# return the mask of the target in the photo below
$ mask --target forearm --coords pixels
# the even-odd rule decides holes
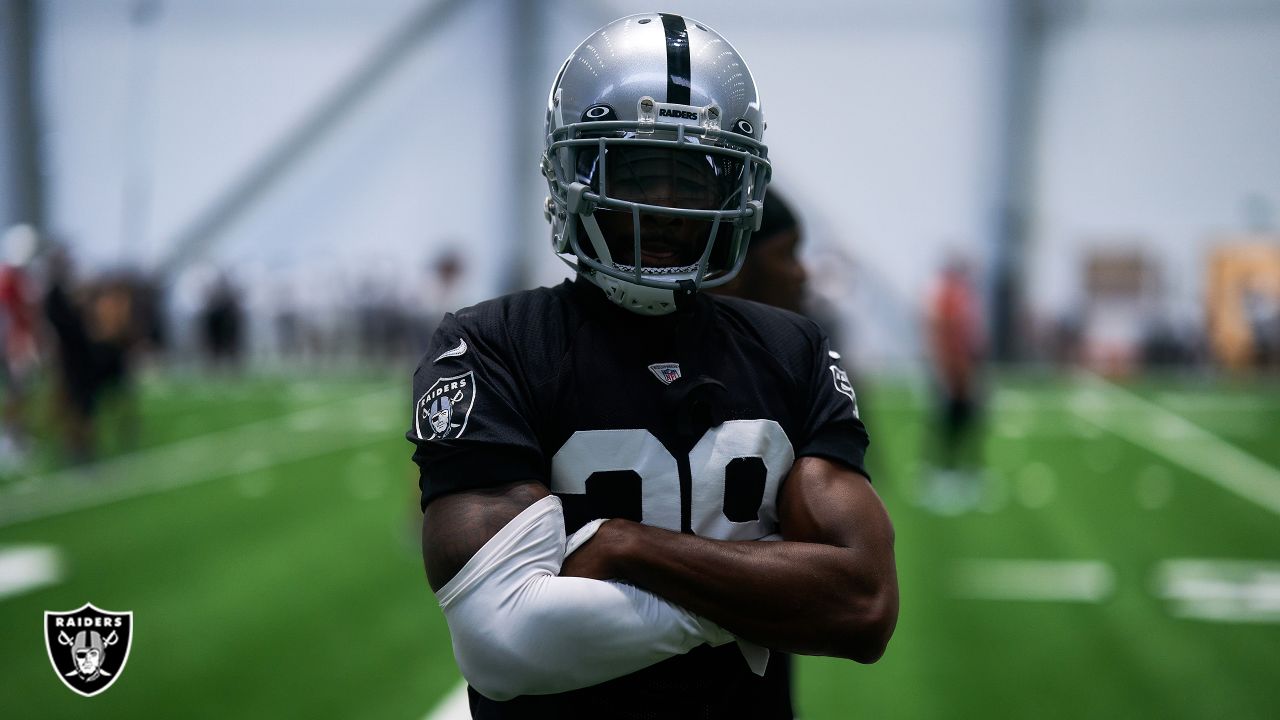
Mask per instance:
[[[709,636],[723,635],[718,644],[731,640],[727,633],[700,619],[647,592],[622,584],[579,578],[545,576],[532,580],[499,604],[480,604],[465,614],[451,613],[450,628],[459,668],[470,683],[485,696],[501,701],[518,695],[560,693],[597,684],[634,672],[707,643]],[[496,620],[479,617],[491,613],[504,619],[500,627]],[[503,606],[515,610],[509,615],[502,614]]]
[[[737,635],[764,646],[795,653],[844,657],[863,662],[874,662],[883,651],[896,618],[896,582],[884,577],[878,562],[856,549],[808,542],[730,542],[711,540],[622,521],[611,521],[615,551],[612,565],[619,578],[648,590],[718,624]]]
[[[564,559],[563,519],[558,500],[548,498],[522,512],[488,541],[437,594],[449,625],[458,664],[464,676],[482,694],[501,701],[518,695],[556,693],[593,685],[635,671],[705,643],[723,644],[732,638],[726,631],[652,594],[630,586],[588,579],[556,576]]]

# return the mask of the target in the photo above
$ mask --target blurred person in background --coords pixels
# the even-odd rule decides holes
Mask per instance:
[[[830,304],[810,291],[809,275],[799,255],[805,237],[802,224],[790,202],[774,188],[770,187],[760,229],[752,234],[746,257],[741,270],[731,281],[709,291],[715,294],[760,302],[803,315],[818,324],[826,333],[834,351],[841,351],[840,333],[841,319]]]
[[[925,470],[921,498],[923,506],[942,514],[955,514],[977,508],[983,494],[981,422],[985,341],[980,317],[981,301],[975,290],[968,261],[955,255],[945,265],[928,299],[926,328],[935,399],[931,451],[933,468]]]
[[[713,290],[715,294],[736,297],[763,303],[805,315],[806,307],[807,272],[799,257],[799,250],[803,237],[798,219],[790,205],[776,189],[770,187],[760,229],[752,234],[746,258],[740,271],[731,281]]]
[[[425,343],[412,303],[408,302],[385,277],[372,272],[359,281],[355,298],[351,303],[354,310],[353,318],[355,325],[353,332],[359,340],[355,344],[363,367],[401,370],[420,355]]]
[[[1253,340],[1254,352],[1254,362],[1258,368],[1269,370],[1280,367],[1280,294],[1260,280],[1244,290],[1242,303],[1247,323]]]
[[[137,346],[149,356],[161,356],[168,351],[170,339],[166,322],[166,309],[167,295],[160,283],[152,276],[141,274],[131,277],[131,305]]]
[[[898,603],[891,523],[863,468],[868,440],[846,379],[821,328],[791,312],[698,291],[733,279],[760,218],[769,171],[760,139],[765,123],[746,64],[719,34],[681,15],[653,13],[622,18],[595,32],[565,61],[549,95],[542,168],[551,194],[545,209],[556,253],[576,270],[576,280],[498,298],[445,316],[413,378],[414,415],[408,433],[420,469],[423,557],[429,583],[442,607],[475,718],[594,717],[793,717],[790,688],[780,651],[875,662],[883,653],[896,624]]]
[[[83,298],[76,285],[72,258],[66,248],[58,246],[49,253],[47,287],[43,302],[45,316],[51,331],[58,382],[55,394],[55,415],[60,421],[66,451],[72,462],[86,462],[92,457],[94,443],[94,418],[97,397],[94,360]]]
[[[99,417],[105,417],[104,404],[111,409],[109,427],[122,448],[133,448],[137,442],[138,416],[133,376],[137,358],[149,332],[141,325],[138,304],[135,299],[139,285],[126,274],[102,279],[92,287],[88,323],[93,366],[94,409]]]
[[[3,247],[3,263],[0,267],[0,340],[3,359],[0,370],[4,388],[3,427],[0,437],[0,470],[22,468],[31,446],[27,415],[29,395],[39,359],[36,335],[36,322],[38,315],[38,293],[28,272],[29,264],[35,254],[38,237],[29,225],[17,225],[5,232]]]
[[[239,290],[226,274],[221,274],[210,288],[205,305],[198,319],[204,352],[209,365],[216,370],[238,371],[241,365],[243,349],[244,315],[240,302]]]
[[[302,355],[301,328],[301,321],[298,310],[293,304],[287,291],[280,293],[273,321],[276,336],[277,350],[282,358],[290,361],[298,359]]]
[[[420,353],[435,332],[438,319],[446,312],[458,306],[459,294],[467,272],[465,256],[455,247],[449,247],[441,252],[427,267],[427,282],[424,288],[425,292],[422,301],[426,311],[423,315],[424,319],[419,329],[421,342],[414,350]]]

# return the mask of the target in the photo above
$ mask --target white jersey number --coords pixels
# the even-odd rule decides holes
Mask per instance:
[[[707,431],[689,454],[691,531],[700,536],[728,540],[754,540],[777,532],[777,491],[794,462],[794,450],[781,426],[773,420],[730,420]],[[645,524],[676,531],[681,529],[681,489],[679,464],[670,452],[646,429],[578,431],[553,456],[550,489],[558,495],[586,495],[594,483],[608,482],[620,473],[640,478],[640,517]]]

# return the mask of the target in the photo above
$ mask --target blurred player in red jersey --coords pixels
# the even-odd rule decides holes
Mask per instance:
[[[954,514],[974,508],[981,499],[981,435],[979,431],[982,401],[982,370],[985,352],[984,332],[980,320],[981,302],[974,288],[968,264],[963,259],[953,258],[945,266],[928,302],[927,335],[937,397],[933,459],[937,466],[925,476],[922,500],[927,507],[945,514]]]
[[[37,245],[35,232],[29,225],[16,225],[4,235],[4,256],[0,271],[0,342],[3,348],[3,362],[0,366],[4,384],[3,433],[0,437],[0,466],[7,468],[22,466],[29,448],[29,434],[25,416],[31,380],[39,359],[35,333],[35,291],[27,270]]]

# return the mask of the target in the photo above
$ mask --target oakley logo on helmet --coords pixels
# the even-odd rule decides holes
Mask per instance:
[[[86,697],[92,697],[104,691],[117,681],[125,666],[131,646],[133,613],[105,611],[87,603],[77,610],[65,612],[46,611],[44,615],[46,649],[51,663],[60,680],[71,690]]]
[[[608,105],[597,105],[587,109],[583,114],[584,120],[605,121],[618,119],[615,112]]]

